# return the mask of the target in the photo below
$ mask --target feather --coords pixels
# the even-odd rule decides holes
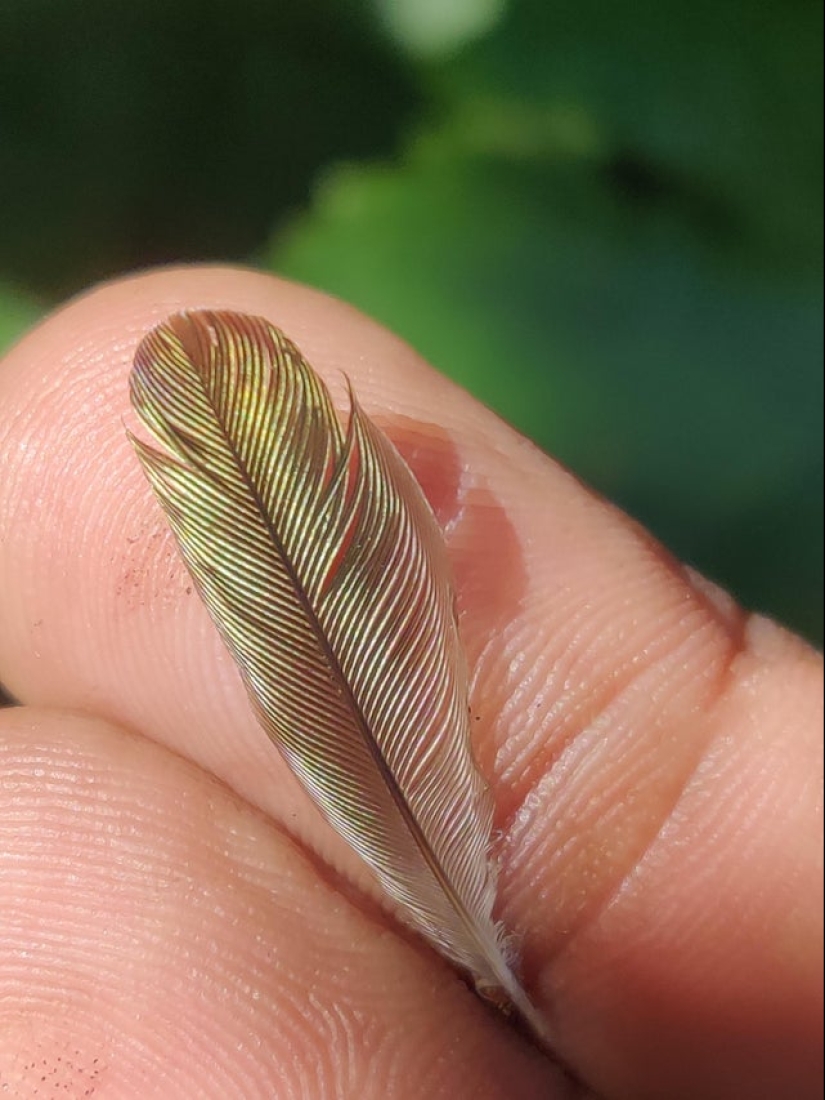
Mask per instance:
[[[327,820],[369,865],[407,922],[474,981],[479,992],[506,1008],[514,1007],[538,1033],[542,1024],[513,973],[502,929],[492,920],[496,877],[489,856],[493,801],[473,759],[469,731],[467,674],[458,635],[451,578],[444,540],[420,487],[389,441],[364,414],[351,390],[349,423],[344,431],[323,383],[288,338],[266,320],[235,313],[199,311],[174,315],[148,334],[138,348],[131,377],[132,406],[165,452],[129,436],[180,546],[186,565],[241,673],[258,719]]]

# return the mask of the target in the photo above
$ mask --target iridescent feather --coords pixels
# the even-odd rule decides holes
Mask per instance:
[[[467,675],[457,630],[450,570],[441,533],[418,484],[391,444],[363,413],[351,391],[349,424],[344,432],[324,385],[285,334],[263,319],[227,312],[194,312],[174,315],[147,335],[138,349],[131,377],[131,396],[136,413],[166,451],[131,440],[171,525],[194,581],[241,672],[258,718],[329,823],[370,866],[408,923],[473,979],[480,992],[518,1010],[538,1033],[543,1027],[512,972],[501,928],[494,922],[495,876],[488,854],[492,822],[492,800],[473,759],[469,735]]]

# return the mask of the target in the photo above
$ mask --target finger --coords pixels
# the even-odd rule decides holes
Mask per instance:
[[[104,289],[68,308],[17,348],[0,379],[0,406],[9,409],[2,446],[12,458],[1,509],[0,596],[9,612],[0,629],[0,671],[20,698],[90,709],[138,729],[192,757],[326,852],[334,848],[251,720],[236,677],[182,571],[168,534],[122,437],[126,370],[144,329],[178,307],[212,305],[263,313],[284,327],[340,394],[339,368],[346,370],[367,410],[385,416],[431,498],[448,533],[462,607],[462,629],[475,671],[474,709],[480,760],[494,782],[503,842],[504,919],[523,935],[527,970],[537,994],[553,1012],[559,1045],[588,1078],[623,1095],[646,1095],[642,1084],[667,1082],[667,1096],[711,1094],[720,1069],[761,1082],[793,1065],[811,1074],[810,1024],[819,992],[809,963],[818,917],[799,884],[817,878],[818,850],[809,827],[817,798],[812,689],[821,673],[813,656],[767,623],[752,625],[669,560],[651,540],[379,329],[336,302],[260,276],[216,270],[161,273]],[[786,943],[796,943],[804,965],[789,960]],[[785,1052],[765,1038],[788,1032]],[[333,857],[357,874],[340,851]]]
[[[3,902],[0,911],[0,1084],[17,1096],[54,1095],[249,1097],[456,1098],[495,1100],[569,1095],[568,1086],[537,1053],[506,1028],[437,961],[422,956],[344,901],[281,833],[212,778],[162,748],[95,719],[21,708],[0,714],[0,880]]]

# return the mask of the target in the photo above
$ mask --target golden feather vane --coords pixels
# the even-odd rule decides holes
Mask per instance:
[[[165,453],[130,436],[199,591],[242,674],[258,719],[329,823],[369,865],[408,923],[473,980],[479,992],[503,1006],[512,1005],[539,1036],[546,1029],[514,976],[502,929],[491,918],[497,885],[489,854],[493,802],[471,754],[467,677],[457,629],[450,569],[441,532],[417,482],[387,438],[367,419],[350,390],[351,413],[344,432],[326,388],[295,346],[269,321],[236,313],[199,311],[175,315],[149,333],[139,346],[131,376],[132,405]]]

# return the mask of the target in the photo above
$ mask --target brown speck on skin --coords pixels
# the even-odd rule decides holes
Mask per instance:
[[[21,1052],[28,1049],[31,1053],[27,1060],[18,1061],[0,1072],[0,1094],[19,1096],[49,1096],[53,1098],[60,1094],[74,1097],[91,1096],[96,1093],[97,1084],[105,1067],[99,1057],[85,1058],[82,1050],[76,1050],[68,1054],[60,1054],[60,1050],[70,1050],[62,1035],[45,1036],[37,1032],[28,1021],[17,1028],[11,1037],[12,1049]],[[48,1083],[49,1089],[43,1088]]]

